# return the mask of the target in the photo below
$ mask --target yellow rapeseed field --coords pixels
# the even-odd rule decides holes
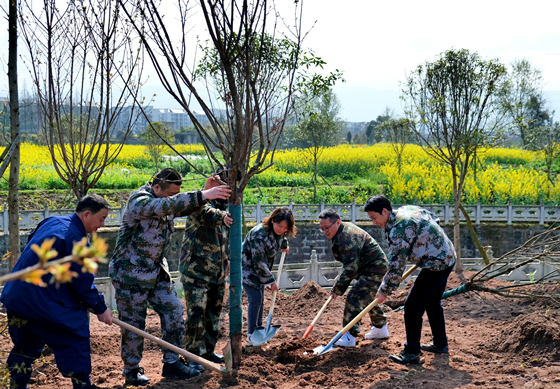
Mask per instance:
[[[342,145],[324,149],[317,164],[320,175],[330,180],[352,181],[358,179],[382,184],[382,191],[395,202],[441,203],[452,200],[452,182],[450,168],[430,157],[419,145],[408,145],[404,150],[401,173],[398,172],[396,155],[390,144],[378,144],[371,146]],[[470,172],[465,183],[463,197],[465,203],[472,204],[478,201],[484,203],[507,204],[510,200],[515,204],[537,204],[541,202],[556,203],[560,198],[560,184],[549,185],[545,172],[526,166],[544,158],[540,153],[508,148],[481,150],[477,155],[476,174]],[[102,188],[133,188],[149,179],[153,171],[153,163],[145,152],[146,147],[142,145],[125,145],[116,160],[105,172],[97,187]],[[310,156],[305,150],[293,149],[284,151],[277,151],[274,158],[275,165],[260,176],[259,180],[263,186],[309,186],[313,169]],[[23,143],[21,149],[21,189],[41,188],[49,189],[66,187],[55,171],[47,147]],[[204,148],[200,145],[176,145],[176,149],[183,154],[204,155]],[[5,188],[6,183],[0,183],[0,187]]]

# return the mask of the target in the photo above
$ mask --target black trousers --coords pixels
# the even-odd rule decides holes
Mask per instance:
[[[426,312],[431,327],[434,345],[441,347],[447,346],[447,340],[443,308],[441,302],[441,298],[446,286],[448,278],[454,266],[442,271],[434,271],[426,269],[422,269],[413,286],[406,300],[404,307],[404,317],[407,339],[404,349],[407,352],[414,354],[419,354],[421,350],[420,345],[422,325],[424,312]]]

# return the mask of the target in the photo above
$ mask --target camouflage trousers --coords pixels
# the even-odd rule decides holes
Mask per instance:
[[[163,340],[181,348],[183,344],[184,335],[183,306],[173,287],[172,283],[167,276],[157,282],[153,287],[149,289],[120,284],[113,281],[116,291],[116,300],[120,320],[141,330],[145,330],[148,302],[160,317]],[[142,357],[144,345],[144,338],[129,331],[121,328],[121,356],[124,363],[124,370],[128,371],[138,367]],[[161,350],[163,354],[162,363],[173,363],[179,359],[178,354],[162,347]]]
[[[225,289],[225,283],[213,283],[201,279],[188,277],[183,275],[181,279],[183,285],[185,297],[187,313],[187,319],[185,324],[186,332],[186,350],[197,355],[202,356],[213,353],[217,342],[219,330],[219,321],[222,309],[223,300]]]
[[[355,285],[351,289],[347,296],[346,301],[343,318],[343,328],[349,323],[375,299],[377,291],[383,279],[384,274],[362,274],[359,278]],[[379,306],[375,306],[369,313],[372,325],[379,328],[383,327],[387,320],[387,318],[383,313]],[[361,332],[360,321],[349,330],[350,334],[356,336]]]

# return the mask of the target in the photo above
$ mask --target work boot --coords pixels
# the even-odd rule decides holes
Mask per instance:
[[[448,346],[445,346],[441,347],[434,345],[432,341],[430,344],[427,344],[421,345],[421,349],[424,351],[441,354],[447,354],[449,353]]]
[[[190,367],[185,365],[179,360],[175,361],[177,362],[171,363],[164,363],[162,371],[162,377],[166,378],[183,379],[187,379],[195,377],[201,374],[199,370]]]
[[[220,363],[218,364],[224,363],[224,356],[215,352],[207,354],[206,354],[203,356],[202,357],[207,360],[216,363]]]
[[[345,347],[355,347],[356,343],[356,338],[348,332],[346,332],[336,343],[335,341],[335,345]]]
[[[145,375],[144,374],[144,369],[140,367],[131,370],[125,373],[121,373],[124,375],[126,383],[135,386],[144,386],[150,383],[150,379]]]
[[[396,355],[390,355],[389,358],[392,361],[401,364],[419,364],[420,360],[420,354],[415,354],[409,353],[403,350],[400,354]]]
[[[203,371],[205,367],[195,361],[189,360],[187,364],[187,366],[193,369],[195,369],[199,371]]]
[[[365,335],[365,339],[381,339],[388,338],[389,336],[388,328],[386,323],[383,327],[379,328],[378,328],[374,326],[372,327],[370,332]]]

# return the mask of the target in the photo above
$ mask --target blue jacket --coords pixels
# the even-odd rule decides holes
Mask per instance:
[[[48,286],[42,287],[18,280],[8,282],[4,288],[0,300],[8,310],[33,319],[42,320],[56,324],[58,328],[89,337],[89,323],[86,309],[92,309],[95,314],[101,314],[107,310],[103,297],[93,283],[94,275],[87,272],[82,272],[81,266],[76,263],[72,262],[71,270],[78,273],[78,277],[74,278],[72,282],[61,284],[58,288],[49,282],[51,278],[50,274],[44,276],[43,280]],[[58,253],[57,259],[72,254],[73,243],[79,241],[87,235],[81,219],[75,213],[69,216],[61,217],[50,217],[41,222],[29,237],[28,243],[13,270],[15,272],[34,265],[40,260],[31,248],[33,244],[41,245],[44,240],[56,237],[53,247]]]

